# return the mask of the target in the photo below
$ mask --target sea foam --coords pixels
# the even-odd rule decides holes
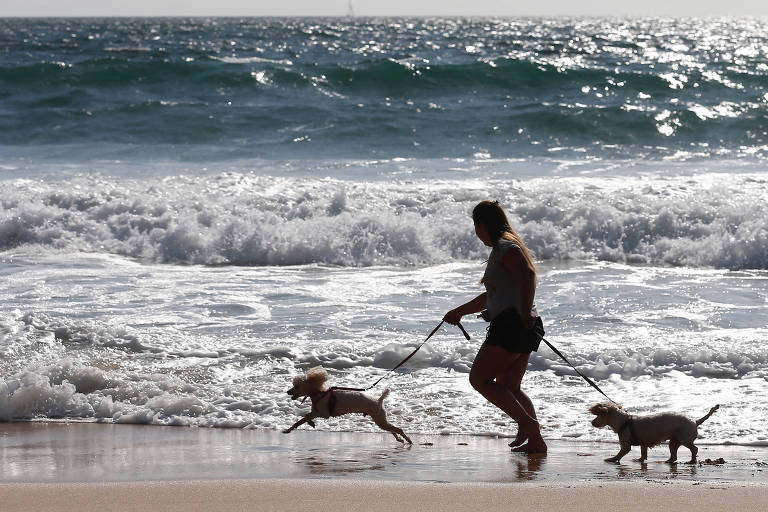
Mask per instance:
[[[499,199],[510,215],[510,219],[540,260],[596,259],[605,261],[739,269],[768,269],[768,209],[763,208],[766,179],[760,175],[716,175],[661,178],[569,178],[471,181],[427,180],[376,182],[222,174],[205,177],[169,177],[142,181],[127,179],[77,178],[67,183],[16,180],[9,183],[13,192],[0,199],[4,211],[0,221],[0,250],[32,245],[53,250],[111,253],[165,263],[221,265],[290,265],[320,263],[344,266],[417,265],[484,258],[487,251],[473,235],[469,213],[476,202],[489,197]]]

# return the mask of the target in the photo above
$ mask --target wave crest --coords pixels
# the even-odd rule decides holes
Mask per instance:
[[[768,213],[760,206],[765,180],[758,177],[731,177],[728,185],[715,184],[717,177],[655,179],[579,179],[533,180],[520,184],[491,180],[485,190],[462,190],[462,182],[354,183],[332,180],[279,179],[228,174],[210,178],[168,178],[161,184],[123,180],[118,183],[91,177],[64,193],[60,185],[15,181],[13,199],[3,201],[5,215],[0,220],[0,250],[32,245],[56,249],[111,253],[169,263],[224,265],[289,265],[318,263],[347,266],[434,264],[457,260],[484,259],[488,252],[473,235],[468,213],[478,200],[496,196],[507,207],[512,221],[539,259],[593,259],[621,262],[750,269],[768,269]]]

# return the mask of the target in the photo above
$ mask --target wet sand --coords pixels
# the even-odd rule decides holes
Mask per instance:
[[[768,483],[768,447],[700,445],[699,464],[664,464],[668,454],[666,445],[649,450],[649,463],[642,464],[632,460],[640,455],[637,447],[617,465],[604,462],[604,458],[616,454],[617,444],[550,440],[547,457],[511,453],[507,447],[508,439],[472,436],[413,435],[414,446],[400,445],[390,434],[334,432],[298,430],[288,434],[272,431],[78,423],[32,423],[0,423],[0,465],[3,482],[23,482],[27,483],[231,479],[346,478],[430,482],[565,482],[640,480],[754,483]],[[705,464],[706,459],[724,458],[725,464]],[[680,461],[688,460],[688,451],[680,448]]]
[[[113,510],[155,509],[160,510],[292,510],[320,503],[332,510],[439,510],[479,510],[517,499],[523,510],[553,509],[594,510],[595,500],[609,500],[614,510],[640,510],[675,503],[675,510],[713,509],[764,510],[768,494],[768,448],[701,444],[698,464],[666,465],[667,447],[652,448],[647,465],[631,460],[640,453],[631,452],[620,465],[602,461],[617,451],[617,444],[550,441],[546,457],[511,453],[506,445],[509,439],[469,436],[413,436],[414,446],[401,446],[389,434],[321,432],[302,430],[287,434],[255,430],[143,426],[82,423],[0,423],[1,510],[96,510],[108,506]],[[706,464],[722,457],[724,464]],[[689,454],[681,449],[683,460]]]

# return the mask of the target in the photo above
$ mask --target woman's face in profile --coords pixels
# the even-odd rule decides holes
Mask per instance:
[[[487,246],[492,247],[492,243],[489,236],[485,226],[478,222],[475,222],[474,226],[475,228],[475,232],[478,238]]]

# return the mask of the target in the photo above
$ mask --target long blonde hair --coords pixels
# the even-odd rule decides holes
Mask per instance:
[[[498,249],[499,241],[503,239],[511,241],[520,247],[526,261],[536,274],[536,267],[534,263],[532,253],[520,237],[511,226],[505,213],[497,201],[485,200],[476,205],[472,212],[473,221],[477,224],[481,224],[486,230],[491,239],[494,248]]]

